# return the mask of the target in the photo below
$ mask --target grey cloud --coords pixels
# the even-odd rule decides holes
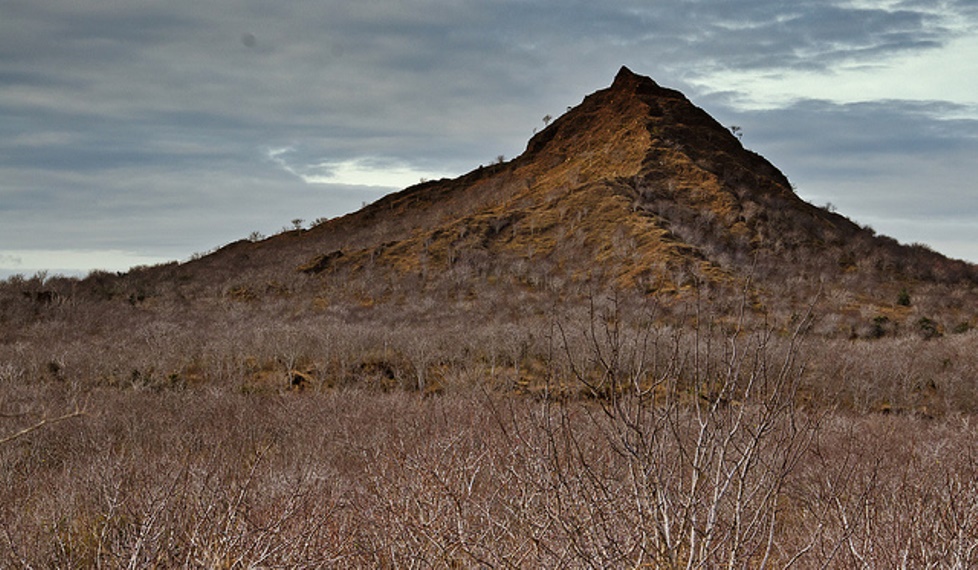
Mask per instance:
[[[952,118],[978,115],[973,108],[939,101],[912,101],[890,100],[841,104],[817,100],[802,100],[782,108],[739,113],[740,119],[757,139],[787,149],[800,156],[808,156],[821,161],[832,161],[848,157],[857,157],[905,155],[937,157],[949,152],[978,150],[978,120],[969,118]]]
[[[19,233],[46,223],[45,247],[74,242],[117,248],[130,244],[172,252],[188,247],[202,248],[259,231],[276,231],[285,220],[335,215],[376,197],[376,190],[320,185],[309,187],[268,157],[267,150],[291,147],[287,166],[298,171],[363,157],[380,157],[419,169],[462,173],[501,154],[515,156],[545,114],[557,115],[589,92],[607,85],[623,62],[667,85],[695,94],[688,85],[719,70],[826,69],[840,61],[875,63],[887,55],[932,48],[950,39],[946,20],[976,18],[971,2],[946,2],[940,18],[930,3],[904,2],[895,10],[854,9],[843,2],[759,0],[572,2],[496,0],[469,4],[445,0],[379,1],[210,2],[130,0],[51,2],[8,0],[0,26],[0,244],[14,243]],[[774,162],[805,180],[819,180],[819,169],[847,154],[867,158],[845,166],[855,175],[870,177],[885,165],[868,160],[941,148],[952,154],[969,151],[970,122],[935,120],[955,112],[936,103],[839,108],[812,101],[766,115],[730,115],[744,127],[748,140],[771,145]],[[918,137],[898,137],[904,129]]]
[[[491,112],[523,96],[539,95],[548,79],[563,82],[563,60],[589,62],[597,51],[622,59],[631,45],[666,55],[660,65],[687,73],[705,72],[718,66],[760,67],[822,66],[839,57],[934,45],[935,39],[921,12],[850,11],[817,3],[666,2],[649,11],[644,3],[624,4],[489,3],[465,10],[446,2],[297,3],[290,3],[277,18],[256,9],[231,16],[232,11],[213,8],[221,3],[169,4],[177,15],[163,18],[147,5],[132,7],[117,16],[100,10],[95,17],[73,19],[83,8],[44,17],[71,21],[77,32],[65,40],[84,45],[86,37],[109,38],[106,49],[117,49],[120,65],[94,71],[85,87],[63,93],[65,108],[82,96],[101,103],[87,107],[98,117],[113,112],[187,111],[210,115],[235,108],[239,121],[262,116],[264,123],[284,127],[309,120],[350,129],[389,129],[392,121],[411,127],[458,123],[480,93]],[[63,48],[56,73],[63,76],[73,57],[94,58],[88,53],[75,54],[74,45]],[[241,44],[243,32],[270,48],[260,56]],[[737,28],[744,20],[756,23],[745,29]],[[27,56],[10,60],[31,61]]]
[[[0,215],[5,219],[0,231],[0,241],[5,249],[101,249],[136,250],[155,255],[178,258],[247,236],[250,232],[275,233],[297,216],[309,220],[359,208],[363,201],[375,200],[384,190],[322,185],[306,186],[286,174],[270,173],[242,164],[239,172],[196,170],[176,172],[163,167],[119,169],[108,173],[64,173],[0,170],[7,183],[0,191]]]
[[[860,9],[823,2],[804,2],[787,4],[780,2],[757,2],[744,12],[714,11],[711,4],[708,11],[695,14],[692,21],[705,22],[708,33],[694,36],[693,48],[724,55],[716,60],[720,66],[745,69],[805,69],[820,70],[841,61],[870,61],[874,58],[938,46],[946,37],[946,29],[927,12],[907,10]]]

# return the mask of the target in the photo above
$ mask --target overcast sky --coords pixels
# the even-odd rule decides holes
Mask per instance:
[[[623,1],[441,0],[3,0],[0,4],[0,276],[48,269],[53,273],[75,273],[180,259],[245,237],[352,211],[384,194],[428,178],[460,175],[499,156],[517,156],[545,115],[558,115],[589,93],[609,85],[621,64],[681,91],[724,124],[742,126],[744,145],[767,157],[787,175],[803,198],[820,205],[830,202],[843,214],[907,243],[921,242],[952,256],[978,262],[978,6],[974,0],[666,0]]]

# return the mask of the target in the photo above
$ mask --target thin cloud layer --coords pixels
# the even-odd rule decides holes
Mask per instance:
[[[978,9],[969,1],[676,0],[609,3],[497,0],[469,5],[441,0],[338,2],[152,2],[148,0],[47,2],[7,0],[0,12],[0,273],[33,268],[30,251],[127,251],[150,258],[180,258],[256,232],[272,233],[293,219],[335,216],[420,179],[462,174],[499,156],[517,155],[544,115],[556,115],[588,93],[607,85],[621,64],[682,91],[721,120],[745,126],[745,142],[779,165],[807,196],[854,208],[853,218],[914,219],[917,230],[898,239],[936,242],[949,213],[959,220],[972,212],[973,151],[978,88],[949,89],[978,75],[957,72],[968,61],[978,61],[978,42],[969,42],[978,24]],[[932,90],[908,77],[905,92],[897,80],[918,60],[930,62]],[[949,207],[918,209],[923,188]],[[859,99],[886,75],[889,92]],[[960,246],[953,254],[978,260],[978,250]],[[118,256],[106,259],[110,269],[125,268]],[[963,229],[954,240],[968,243]]]

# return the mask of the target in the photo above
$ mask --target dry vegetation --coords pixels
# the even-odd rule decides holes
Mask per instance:
[[[452,320],[428,306],[428,320],[376,308],[299,309],[285,299],[258,304],[226,299],[209,307],[120,302],[43,304],[14,297],[7,282],[0,347],[0,459],[4,480],[0,511],[0,548],[9,567],[672,567],[971,567],[978,561],[978,442],[972,424],[978,396],[973,331],[930,338],[910,327],[875,338],[834,338],[819,336],[819,310],[780,323],[712,313],[712,304],[692,298],[672,307],[624,294],[591,293],[583,305],[550,304],[547,310]]]

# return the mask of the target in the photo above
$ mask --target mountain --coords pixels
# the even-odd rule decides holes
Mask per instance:
[[[289,231],[258,242],[238,241],[187,264],[143,269],[121,277],[101,275],[88,282],[104,296],[143,300],[169,292],[187,299],[227,299],[247,301],[290,297],[301,305],[414,306],[422,296],[438,306],[493,311],[515,298],[523,304],[584,297],[596,287],[677,298],[709,292],[710,302],[731,311],[747,297],[752,308],[761,313],[795,314],[818,298],[827,314],[846,315],[834,332],[855,331],[880,315],[899,321],[915,316],[905,298],[929,315],[942,311],[961,321],[978,278],[975,265],[949,259],[923,246],[904,246],[829,210],[811,205],[796,195],[785,175],[763,157],[744,148],[736,135],[682,95],[622,66],[611,86],[593,93],[530,139],[524,152],[513,160],[482,166],[461,177],[422,183],[385,197],[349,215],[326,221],[308,230]]]

